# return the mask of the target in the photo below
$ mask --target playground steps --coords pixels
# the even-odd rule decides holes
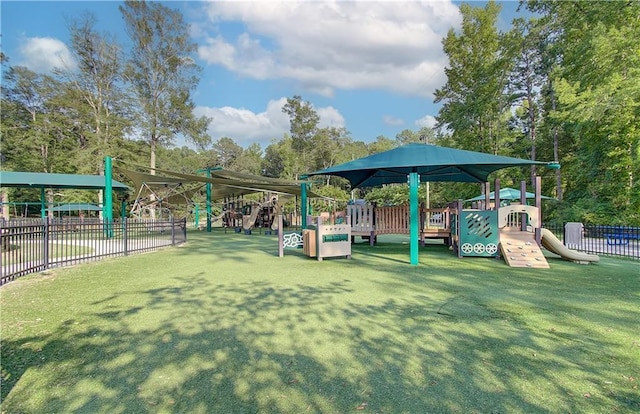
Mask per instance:
[[[501,230],[500,235],[500,247],[502,255],[506,263],[511,267],[545,268],[549,268],[549,265],[541,250],[540,246],[536,243],[534,234],[526,231]]]

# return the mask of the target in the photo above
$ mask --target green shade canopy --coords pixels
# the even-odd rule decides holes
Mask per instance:
[[[521,200],[521,194],[520,190],[507,187],[505,188],[501,188],[499,192],[499,198],[502,200]],[[464,200],[468,202],[477,201],[485,201],[485,195],[483,194],[473,198]],[[525,199],[531,199],[535,198],[535,193],[525,192]],[[489,192],[490,200],[495,200],[495,191]],[[545,196],[541,196],[542,199],[554,199],[551,197]]]
[[[161,187],[176,187],[194,183],[213,183],[212,200],[220,200],[228,196],[238,196],[261,192],[271,192],[301,196],[301,184],[305,181],[288,180],[259,176],[219,169],[210,171],[210,177],[176,172],[155,168],[156,175],[137,171],[117,166],[118,170],[130,179],[138,190],[144,185],[154,188]],[[313,193],[309,194],[313,197],[320,197]]]
[[[73,189],[96,190],[105,189],[105,176],[96,175],[63,174],[49,173],[24,172],[4,171],[0,171],[0,187],[15,187],[38,188],[65,189]],[[119,181],[112,180],[112,189],[115,191],[130,191],[129,187]]]
[[[102,208],[94,204],[82,203],[69,203],[50,208],[48,210],[54,212],[61,212],[82,211],[102,211]]]
[[[310,173],[309,176],[320,175],[332,175],[346,178],[351,184],[352,188],[363,187],[373,187],[385,184],[407,182],[408,173],[418,173],[422,182],[487,182],[489,174],[497,170],[510,167],[537,165],[547,165],[547,163],[450,148],[426,144],[409,144],[339,165]]]

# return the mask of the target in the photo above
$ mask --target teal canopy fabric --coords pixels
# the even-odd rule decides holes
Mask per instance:
[[[0,187],[19,187],[69,189],[74,189],[97,190],[104,189],[106,184],[104,176],[96,175],[63,174],[53,173],[19,172],[9,171],[0,171]],[[129,187],[122,183],[112,179],[112,189],[115,191],[130,191]]]
[[[521,200],[521,194],[520,190],[507,187],[508,188],[501,188],[499,192],[499,198],[502,200]],[[480,195],[473,198],[465,200],[469,202],[474,201],[485,201],[485,195]],[[525,192],[525,199],[531,199],[535,198],[535,193]],[[490,200],[495,200],[495,191],[489,192]],[[551,197],[545,196],[541,196],[542,199],[554,199]]]
[[[47,209],[54,212],[61,212],[82,211],[102,211],[102,208],[94,204],[82,203],[68,203],[51,208]]]
[[[363,187],[373,187],[385,184],[407,182],[407,175],[414,172],[420,175],[420,182],[487,182],[489,174],[497,170],[510,167],[537,165],[548,165],[547,163],[450,148],[426,144],[409,144],[384,152],[375,154],[336,166],[310,173],[309,176],[322,175],[332,175],[346,178],[351,184],[352,188]]]

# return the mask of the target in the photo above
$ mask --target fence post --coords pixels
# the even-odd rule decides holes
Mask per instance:
[[[186,244],[187,238],[187,221],[186,217],[184,218],[183,219],[183,242],[185,242]]]
[[[175,220],[173,216],[172,215],[170,219],[171,225],[171,244],[174,245],[175,245]]]
[[[45,217],[43,220],[43,249],[44,265],[44,269],[48,269],[49,261],[49,233],[50,229],[49,222],[49,217]]]
[[[278,225],[278,233],[277,231],[278,239],[278,256],[283,258],[284,254],[284,238],[283,221],[283,217],[282,213],[277,215]]]
[[[123,217],[122,220],[123,244],[124,242],[124,253],[126,257],[128,254],[128,234],[127,217]]]

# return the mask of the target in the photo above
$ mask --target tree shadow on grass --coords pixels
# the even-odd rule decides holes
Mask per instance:
[[[531,293],[545,278],[532,273],[514,272],[519,284],[509,285],[492,275],[487,262],[449,260],[447,251],[430,252],[429,260],[413,267],[392,259],[403,253],[403,247],[381,245],[372,256],[364,245],[355,260],[331,261],[321,264],[328,274],[340,271],[345,276],[298,278],[275,284],[271,272],[263,279],[233,281],[233,277],[215,278],[215,269],[200,270],[191,275],[171,277],[168,284],[117,291],[93,301],[84,320],[69,320],[50,333],[2,341],[2,409],[11,412],[218,412],[230,413],[297,412],[343,413],[352,411],[375,412],[592,412],[637,410],[640,404],[629,377],[636,376],[638,362],[603,351],[618,345],[600,335],[581,335],[581,321],[571,319],[573,309],[553,308],[562,324],[533,328],[518,310],[533,311],[544,302]],[[190,259],[212,254],[215,260],[256,260],[236,248],[266,249],[269,241],[234,238],[223,246],[205,242],[178,252]],[[363,264],[371,267],[367,292],[359,280]],[[603,320],[628,323],[628,315],[608,315],[596,310]],[[275,258],[268,263],[302,264],[297,256],[292,262]],[[487,293],[497,291],[509,299],[503,303]],[[589,302],[588,292],[575,300]],[[564,286],[553,286],[563,294]],[[513,301],[519,308],[506,306]]]

